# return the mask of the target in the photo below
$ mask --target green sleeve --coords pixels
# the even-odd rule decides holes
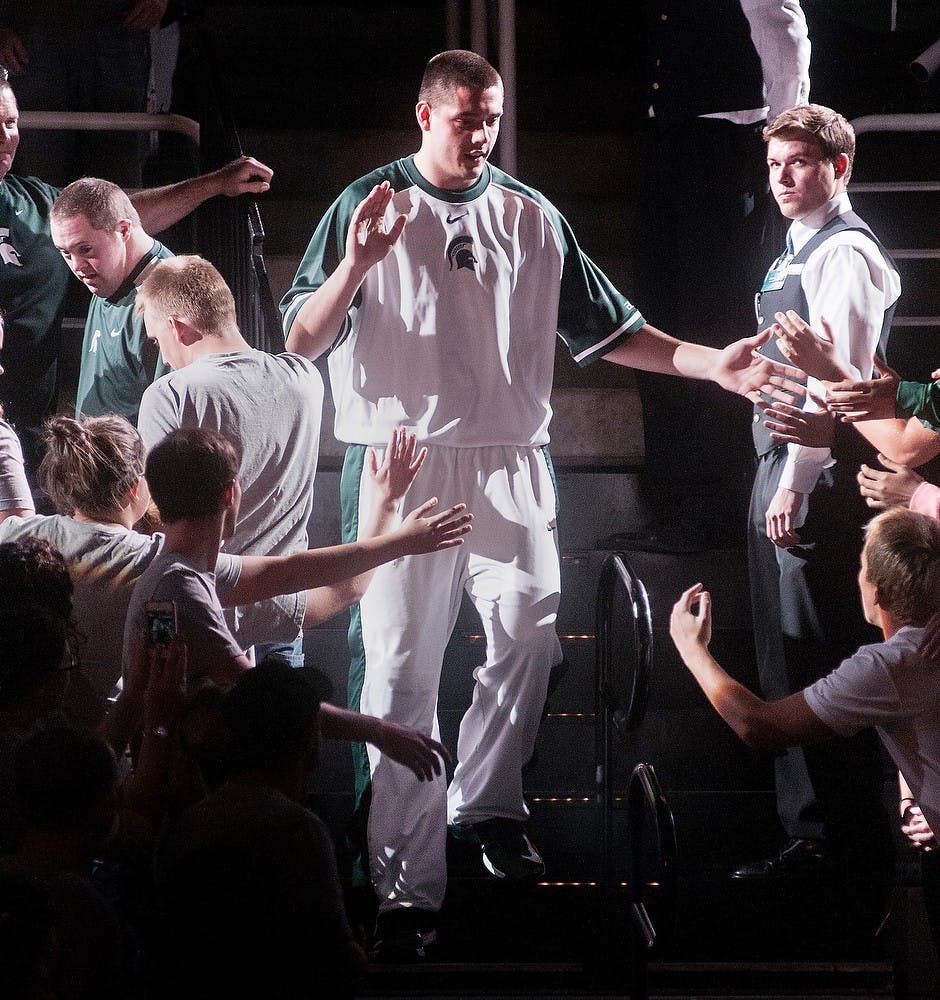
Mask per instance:
[[[926,383],[907,381],[901,381],[897,388],[895,410],[896,416],[903,418],[915,417],[926,427],[934,431],[940,432],[940,382]]]

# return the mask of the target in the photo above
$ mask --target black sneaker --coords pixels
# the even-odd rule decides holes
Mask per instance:
[[[518,881],[537,879],[545,874],[544,861],[529,837],[522,822],[503,818],[493,818],[471,824],[452,824],[450,829],[456,840],[471,840],[480,844],[482,851],[482,862],[487,871],[496,878]]]
[[[369,955],[371,961],[384,964],[399,964],[421,962],[427,959],[429,950],[437,940],[435,924],[436,914],[429,911],[413,908],[400,908],[382,913],[377,916],[375,933]]]
[[[770,857],[741,865],[730,874],[733,879],[773,879],[815,877],[833,870],[835,859],[825,842],[803,838],[790,838],[778,853]]]

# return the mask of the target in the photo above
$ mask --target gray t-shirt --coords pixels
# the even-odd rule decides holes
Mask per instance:
[[[143,393],[137,426],[148,450],[170,432],[179,428],[204,427],[219,431],[238,443],[242,453],[239,475],[242,496],[235,533],[225,541],[226,551],[240,555],[288,555],[308,548],[307,526],[313,509],[313,489],[318,457],[323,391],[322,376],[312,362],[294,353],[271,354],[255,349],[206,356],[157,380]],[[268,628],[267,611],[259,605],[225,609],[225,618],[233,634],[260,634]],[[296,631],[286,639],[257,639],[257,643],[289,641],[299,636],[302,608]]]
[[[892,759],[907,782],[932,829],[940,833],[940,663],[927,662],[917,654],[924,629],[905,626],[887,641],[862,647],[831,673],[804,690],[804,696],[811,711],[839,735],[849,736],[869,726],[874,726]]]
[[[125,621],[133,587],[162,548],[165,537],[160,533],[148,535],[128,530],[121,526],[84,522],[65,515],[35,515],[26,518],[9,517],[0,523],[0,543],[30,536],[43,538],[57,547],[65,559],[72,579],[74,616],[82,641],[79,653],[85,675],[96,692],[103,697],[115,697],[119,690]],[[306,600],[305,592],[279,596],[239,609],[238,626],[232,633],[246,648],[259,643],[287,642],[297,635],[302,623]],[[221,602],[227,604],[229,594],[240,578],[242,566],[241,557],[222,552],[218,555],[215,571],[215,586]]]
[[[0,511],[33,508],[33,499],[25,476],[22,450],[20,442],[12,426],[4,420],[0,419]]]
[[[176,607],[178,630],[188,646],[188,678],[190,682],[212,672],[212,667],[242,655],[243,650],[228,629],[216,589],[216,576],[195,566],[177,552],[160,552],[155,556],[134,587],[125,620],[122,664],[126,674],[135,648],[145,634],[146,604],[151,601],[173,601]]]
[[[74,618],[82,640],[79,654],[84,673],[94,689],[104,697],[116,695],[121,673],[124,626],[133,587],[160,551],[164,541],[163,534],[145,535],[120,526],[84,522],[65,515],[36,515],[25,518],[9,517],[0,523],[0,543],[27,537],[40,537],[56,546],[66,560],[72,580]],[[238,581],[241,570],[241,559],[221,553],[216,568],[215,583],[223,598]]]
[[[148,450],[173,430],[185,427],[204,427],[219,431],[241,446],[242,456],[238,479],[243,493],[234,536],[226,540],[226,550],[237,555],[288,555],[308,548],[307,526],[313,507],[313,483],[317,465],[323,392],[322,378],[313,363],[296,354],[271,355],[258,349],[206,356],[157,380],[144,392],[137,426]]]

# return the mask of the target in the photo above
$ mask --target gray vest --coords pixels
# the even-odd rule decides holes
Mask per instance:
[[[856,213],[850,211],[834,218],[815,234],[793,258],[783,281],[768,286],[767,279],[756,299],[758,331],[765,329],[771,324],[776,313],[794,310],[804,319],[808,317],[808,306],[802,286],[800,270],[793,274],[790,269],[795,265],[804,264],[814,250],[834,234],[845,231],[860,231],[873,241],[890,267],[896,269],[889,255],[867,225]],[[875,452],[855,429],[837,422],[833,444],[833,456],[868,461],[874,458]],[[761,456],[782,445],[770,437],[770,432],[764,425],[762,412],[755,405],[752,423],[752,433],[757,455]],[[895,303],[885,311],[876,353],[880,360],[884,360]],[[761,354],[773,360],[788,363],[777,347],[776,339],[772,338],[759,349]],[[869,378],[874,372],[862,373]]]

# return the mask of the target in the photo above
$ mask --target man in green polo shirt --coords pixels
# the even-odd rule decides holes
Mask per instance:
[[[157,261],[172,256],[172,252],[144,231],[138,214],[124,190],[111,182],[95,178],[84,178],[66,186],[55,201],[50,216],[52,241],[74,274],[92,293],[85,324],[75,407],[76,417],[118,413],[136,424],[141,395],[154,379],[168,372],[155,344],[147,339],[142,316],[135,313],[137,288]]]

